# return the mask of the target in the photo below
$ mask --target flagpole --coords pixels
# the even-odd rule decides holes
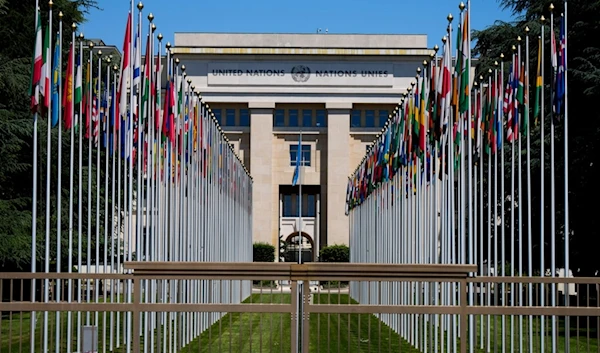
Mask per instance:
[[[515,158],[515,140],[519,134],[515,122],[518,118],[518,110],[514,107],[518,107],[517,90],[519,88],[514,86],[518,79],[519,67],[520,45],[519,43],[518,51],[514,44],[512,47],[512,71],[508,78],[507,86],[511,86],[508,104],[509,114],[508,122],[511,126],[506,127],[512,131],[512,136],[506,136],[510,137],[511,147],[510,153],[511,165],[511,181],[510,210],[511,214],[510,225],[510,276],[514,277],[515,239]],[[514,352],[514,315],[510,315],[510,349]],[[514,304],[514,283],[510,283],[509,288],[510,294],[509,299],[512,307]],[[505,265],[505,261],[503,261],[503,269]]]
[[[530,106],[529,101],[530,84],[529,75],[529,27],[526,27],[526,49],[525,70],[526,72],[524,80],[527,88],[525,93],[527,105],[526,104],[525,111],[527,115],[526,135],[527,141],[526,140],[527,180],[527,219],[528,267],[528,277],[533,277],[533,272],[532,235],[531,192],[531,170],[530,147],[530,119],[529,110]],[[531,339],[533,336],[533,315],[529,315],[529,337],[528,348],[531,353],[533,350],[533,340]],[[528,303],[533,303],[533,283],[530,282],[528,286]]]
[[[83,167],[83,129],[81,125],[81,122],[83,114],[83,97],[79,97],[79,113],[76,121],[78,132],[78,216],[77,218],[78,222],[77,243],[78,247],[77,270],[79,273],[82,268],[82,257],[83,229],[82,227],[83,211],[82,207],[83,189],[82,171]],[[82,77],[83,75],[83,55],[84,57],[83,45],[84,35],[80,31],[79,38],[79,53],[78,66]],[[77,279],[77,302],[82,303],[82,279]],[[76,329],[77,340],[76,342],[78,347],[80,346],[81,334],[81,330]],[[81,318],[82,314],[79,310],[77,313],[77,328],[81,327]],[[77,84],[81,84],[80,91],[83,91],[83,83],[76,79]]]
[[[93,139],[92,127],[93,123],[92,118],[93,104],[92,100],[93,94],[92,82],[93,62],[93,49],[94,45],[91,41],[89,44],[89,69],[88,76],[90,80],[88,87],[88,107],[86,121],[86,130],[88,142],[88,170],[87,177],[88,185],[87,190],[88,194],[87,201],[87,252],[86,261],[87,273],[91,273],[91,242],[92,244],[91,233],[92,228],[91,219],[92,197],[91,191],[92,187],[92,137]],[[90,301],[91,282],[88,278],[86,288],[86,301]],[[86,325],[90,326],[90,313],[89,310],[86,314]]]
[[[73,207],[74,169],[75,141],[74,124],[73,120],[74,116],[74,80],[73,80],[75,73],[75,31],[77,27],[74,22],[72,25],[72,34],[71,51],[69,61],[72,63],[68,69],[71,73],[71,81],[66,83],[68,86],[64,88],[70,92],[71,100],[68,104],[70,105],[70,115],[69,119],[71,119],[70,134],[70,146],[69,199],[69,215],[68,268],[68,273],[72,273],[73,263]],[[71,353],[72,345],[71,347],[72,338],[71,334],[72,320],[72,311],[67,313],[67,341],[67,353]],[[71,304],[73,294],[72,279],[68,279],[68,296],[67,301]]]
[[[564,196],[565,218],[564,243],[565,269],[564,276],[569,277],[570,261],[570,257],[569,253],[570,249],[570,238],[569,215],[569,173],[568,128],[568,102],[567,67],[568,67],[567,54],[567,0],[564,0],[564,47],[563,56],[564,64],[564,181]],[[570,306],[570,300],[569,285],[566,281],[564,286],[565,300],[565,306]],[[570,349],[570,330],[568,329],[564,331],[566,335],[565,342],[565,352],[569,353]],[[570,329],[570,317],[566,316],[566,327]]]
[[[134,99],[133,70],[129,69],[128,77],[123,79],[129,80],[129,112],[127,116],[127,125],[126,130],[127,142],[126,156],[125,161],[126,165],[125,172],[128,173],[128,187],[127,185],[128,197],[127,224],[127,261],[133,261],[132,252],[133,231],[132,222],[133,183],[133,129]],[[132,328],[132,313],[127,311],[126,318],[126,351],[131,352]],[[134,53],[133,43],[134,13],[134,7],[133,0],[130,0],[130,11],[131,21],[129,24],[129,53]],[[132,303],[132,282],[129,278],[127,281],[127,290],[126,303]]]
[[[544,38],[545,24],[545,19],[542,15],[540,19],[541,25],[541,48],[537,49],[541,51],[541,81],[542,87],[540,95],[541,97],[540,102],[541,106],[540,111],[541,120],[540,133],[540,219],[540,276],[545,276],[545,108],[545,89],[544,76],[545,58],[544,54],[545,42]],[[540,330],[540,351],[545,352],[545,330]],[[545,286],[541,285],[540,288],[540,306],[545,306]],[[542,315],[540,319],[540,325],[545,328],[545,316]]]
[[[45,95],[49,95],[50,89],[46,86],[51,83],[46,82],[44,96],[44,101],[48,102],[47,120],[47,147],[46,151],[47,155],[46,186],[46,213],[45,256],[45,273],[48,274],[50,269],[50,209],[51,169],[51,130],[52,126],[51,111],[51,102],[49,102],[50,98]],[[43,351],[47,353],[48,347],[48,311],[44,311],[43,340]],[[51,77],[52,57],[48,52],[49,48],[43,48],[46,52],[46,72],[44,77],[47,78]],[[52,29],[52,0],[49,0],[49,13],[48,46],[51,47]],[[44,293],[44,302],[49,303],[50,282],[48,277],[44,281],[43,291]]]
[[[556,185],[555,180],[555,122],[554,101],[556,93],[552,86],[556,82],[557,68],[554,60],[556,53],[556,41],[555,41],[553,4],[550,4],[550,8],[551,18],[550,22],[551,44],[551,51],[553,71],[553,81],[551,85],[551,100],[550,121],[550,163],[551,205],[551,239],[550,243],[551,251],[551,267],[550,269],[551,277],[556,277],[557,273],[556,262],[556,223],[555,219],[556,211],[555,189]],[[557,315],[552,315],[552,350],[557,352]],[[551,283],[551,304],[553,307],[557,305],[556,288],[556,283]]]
[[[38,97],[33,115],[33,161],[32,165],[33,169],[32,184],[32,221],[31,225],[32,229],[31,250],[31,272],[36,274],[37,252],[37,209],[38,163],[38,111],[40,106],[39,91],[40,82],[32,82],[38,86],[33,86],[32,96]],[[34,353],[35,349],[35,341],[36,311],[31,311],[30,328],[30,353]],[[39,14],[40,16],[39,0],[36,0],[35,9],[35,19],[36,41],[34,52],[34,56],[37,56],[38,40],[41,40],[41,35],[38,37]],[[36,280],[32,280],[31,283],[32,288],[31,293],[31,302],[35,304],[37,295]],[[38,58],[34,57],[34,62]],[[35,75],[35,67],[34,72]]]
[[[120,232],[118,228],[115,230],[115,225],[117,222],[115,219],[115,210],[120,201],[115,199],[115,186],[116,162],[118,161],[120,167],[119,152],[115,157],[116,148],[115,144],[119,142],[120,136],[117,130],[117,123],[116,119],[119,119],[116,113],[116,108],[118,105],[118,100],[116,95],[117,77],[117,67],[116,63],[113,67],[113,79],[111,95],[111,104],[110,108],[111,112],[110,116],[112,128],[112,140],[109,139],[112,164],[111,169],[111,200],[110,245],[111,249],[110,264],[112,273],[119,273],[119,269],[115,267],[115,256],[119,256],[119,251],[118,246],[115,252],[115,237],[120,238]],[[114,330],[114,312],[110,312],[109,350],[113,350],[114,338],[113,334]],[[115,303],[115,298],[114,294],[116,287],[115,280],[110,280],[110,303]],[[116,213],[116,217],[120,218],[120,213]]]
[[[61,121],[62,111],[62,95],[60,94],[61,88],[62,64],[62,20],[63,14],[61,10],[59,13],[59,26],[58,43],[54,44],[58,47],[59,56],[58,57],[58,75],[56,87],[57,91],[58,104],[57,105],[58,110],[56,113],[58,117],[58,125],[57,129],[58,133],[57,152],[58,156],[57,157],[57,205],[56,215],[57,219],[57,238],[56,261],[56,272],[61,273],[61,253],[62,243],[61,226],[62,180],[62,125]],[[55,329],[55,349],[57,353],[60,349],[61,331],[61,315],[55,315],[56,328]],[[60,303],[61,299],[61,279],[57,278],[56,282],[55,301]]]
[[[104,186],[104,246],[103,273],[108,274],[108,247],[109,241],[108,237],[109,221],[109,211],[108,207],[109,199],[109,187],[108,183],[109,177],[109,166],[110,134],[110,125],[109,120],[111,116],[110,112],[113,102],[111,100],[111,57],[106,57],[106,76],[105,93],[104,98],[106,102],[106,108],[103,115],[102,129],[103,131],[103,143],[105,150],[105,163]],[[103,312],[103,342],[107,342],[106,336],[107,326],[107,313]],[[107,302],[107,278],[102,281],[103,296],[104,302]],[[110,272],[112,272],[114,268],[110,267]]]
[[[100,125],[99,116],[101,108],[101,79],[102,81],[101,69],[102,51],[98,50],[98,55],[97,84],[95,85],[97,90],[95,101],[96,103],[96,108],[95,113],[92,114],[94,142],[96,149],[96,213],[95,226],[96,230],[94,246],[95,248],[95,260],[94,264],[96,273],[99,273],[100,249],[100,172],[101,168],[100,151]],[[94,290],[95,302],[99,303],[99,281],[94,279]],[[94,318],[95,326],[99,328],[99,313],[95,311]]]

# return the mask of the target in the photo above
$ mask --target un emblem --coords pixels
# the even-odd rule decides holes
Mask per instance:
[[[303,65],[300,65],[293,67],[291,71],[292,79],[297,82],[307,82],[310,77],[311,72],[309,67]]]

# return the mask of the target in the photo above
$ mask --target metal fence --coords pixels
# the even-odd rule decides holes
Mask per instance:
[[[469,277],[477,268],[469,265],[429,265],[244,263],[166,263],[137,262],[125,264],[134,273],[130,275],[55,273],[1,273],[0,352],[409,352],[504,352],[511,351],[546,352],[599,352],[600,307],[598,303],[599,278],[491,277]],[[67,288],[70,280],[75,291],[100,291],[99,300],[93,295],[76,302],[67,302],[67,292],[54,289],[57,279]],[[541,305],[541,293],[548,297],[554,288],[559,296],[567,281],[570,286],[571,300],[556,306]],[[131,282],[133,295],[131,300],[116,291],[117,283]],[[38,281],[37,288],[50,293],[50,303],[42,302],[41,293],[31,296],[31,281]],[[290,286],[278,285],[282,281],[290,281]],[[37,320],[30,320],[35,310]],[[50,286],[44,287],[47,278]]]

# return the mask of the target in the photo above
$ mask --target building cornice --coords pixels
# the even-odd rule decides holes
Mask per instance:
[[[362,49],[354,48],[277,48],[273,47],[269,48],[260,48],[224,47],[220,48],[216,47],[172,47],[173,54],[219,55],[320,55],[343,56],[428,56],[435,51],[431,49],[372,49],[366,48]]]

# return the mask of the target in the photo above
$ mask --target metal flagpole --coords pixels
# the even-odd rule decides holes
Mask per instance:
[[[76,115],[76,127],[78,130],[78,210],[78,218],[77,245],[78,247],[77,270],[81,272],[82,266],[82,254],[83,232],[82,224],[83,216],[82,202],[83,194],[83,180],[82,176],[83,162],[83,133],[84,128],[81,123],[83,119],[83,101],[84,97],[82,96],[79,103],[79,112],[77,117]],[[83,46],[84,35],[80,31],[79,38],[79,53],[78,66],[82,77],[83,75],[83,60],[84,55]],[[77,346],[80,347],[81,331],[81,318],[82,314],[79,310],[77,313],[77,335]],[[77,302],[82,303],[82,279],[77,279]],[[81,82],[81,89],[83,92],[83,82]],[[79,84],[79,79],[76,80]]]
[[[56,272],[61,273],[62,239],[61,228],[62,178],[62,124],[61,120],[62,114],[62,97],[61,93],[62,77],[62,20],[63,14],[59,11],[59,22],[58,43],[55,44],[58,48],[59,53],[58,58],[58,64],[57,93],[58,102],[57,106],[58,110],[56,113],[58,117],[57,128],[58,133],[57,150],[57,207],[56,212],[57,222],[56,226],[57,232],[56,265]],[[56,324],[55,331],[55,351],[59,352],[60,348],[61,334],[61,315],[55,315],[55,320]],[[62,282],[60,278],[56,279],[55,302],[61,302],[61,290]]]
[[[47,147],[46,151],[47,155],[46,186],[46,217],[45,221],[46,225],[45,244],[45,263],[44,272],[48,275],[50,268],[50,207],[51,169],[51,127],[52,121],[51,116],[52,104],[49,102],[47,109]],[[48,312],[44,311],[43,338],[43,351],[46,352],[48,348]],[[49,77],[51,77],[52,64],[52,55],[49,54],[47,48],[43,48],[46,52],[46,72],[42,79]],[[48,45],[51,49],[52,27],[52,0],[49,3],[49,27],[47,41],[48,39]],[[44,293],[44,303],[49,303],[50,282],[47,277],[44,281],[43,291]],[[47,95],[50,90],[47,86],[44,95]],[[44,96],[44,101],[49,101],[50,97]],[[50,84],[47,81],[46,85]]]
[[[551,16],[550,23],[551,45],[551,60],[553,72],[553,79],[550,88],[551,95],[550,110],[550,194],[551,200],[550,205],[551,237],[550,242],[551,254],[550,277],[557,277],[556,258],[556,221],[555,176],[555,125],[554,98],[556,93],[553,87],[556,80],[557,71],[556,54],[556,41],[555,41],[553,4],[550,4],[550,10]],[[556,352],[558,343],[557,340],[557,327],[558,323],[556,315],[552,315],[552,351]],[[553,307],[557,305],[556,288],[556,283],[551,283],[551,304]]]
[[[518,110],[513,107],[518,106],[517,92],[517,88],[514,83],[518,81],[519,67],[520,45],[519,43],[518,53],[516,53],[517,48],[513,45],[512,48],[513,52],[512,57],[512,71],[509,75],[507,84],[511,87],[512,96],[509,96],[508,107],[509,111],[508,114],[509,118],[508,123],[512,126],[506,126],[513,133],[510,136],[511,148],[510,152],[511,168],[510,214],[511,212],[510,225],[510,276],[514,277],[515,243],[515,171],[515,140],[518,133],[514,123],[518,116]],[[510,315],[510,349],[514,352],[514,315]],[[509,298],[511,307],[514,305],[514,283],[510,283],[509,288],[510,294]],[[503,269],[505,264],[503,260]]]
[[[33,117],[33,161],[32,165],[33,169],[32,184],[32,215],[31,263],[31,272],[36,274],[37,266],[37,209],[38,163],[37,154],[38,156],[38,112],[40,104],[39,95],[39,88],[40,82],[37,82],[37,87],[33,87],[34,90],[33,95],[38,98]],[[37,42],[42,40],[40,16],[39,0],[36,0],[35,7],[35,17],[36,43],[36,47],[35,52],[42,45]],[[35,341],[36,311],[31,311],[30,328],[30,353],[34,353],[35,349]],[[37,281],[33,280],[31,283],[32,288],[31,293],[31,302],[36,302],[37,290],[36,285]],[[40,31],[37,30],[40,25]]]
[[[69,175],[69,214],[68,267],[67,272],[72,274],[73,264],[73,206],[74,172],[75,140],[75,129],[74,122],[71,120],[70,135],[70,162],[69,166],[70,170]],[[65,83],[70,86],[64,88],[71,92],[70,112],[71,116],[69,118],[73,120],[74,118],[74,80],[73,80],[75,73],[75,35],[76,26],[73,22],[72,27],[71,55],[69,58],[71,65],[69,69],[71,73],[71,82],[67,82]],[[72,345],[71,346],[72,338],[71,334],[72,322],[72,312],[67,312],[67,353],[71,353]],[[73,294],[72,279],[68,279],[68,294],[67,301],[71,304]]]
[[[102,53],[100,49],[98,53],[97,92],[95,102],[96,100],[96,109],[92,116],[93,120],[93,133],[94,143],[96,147],[96,212],[95,227],[96,229],[94,246],[95,248],[95,273],[99,273],[100,267],[99,268],[100,254],[100,171],[101,167],[100,162],[100,146],[99,139],[100,135],[99,126],[99,114],[101,107],[101,59]],[[94,280],[94,290],[95,302],[99,303],[99,291],[98,280]],[[94,312],[96,331],[99,327],[99,312]]]
[[[104,186],[105,191],[104,200],[104,248],[103,273],[106,274],[109,272],[108,261],[108,247],[109,241],[108,237],[109,220],[109,211],[108,207],[109,201],[109,187],[108,183],[109,177],[109,159],[110,141],[109,120],[111,115],[110,112],[113,102],[110,101],[111,83],[111,61],[110,57],[107,57],[106,78],[105,89],[104,91],[106,103],[106,109],[104,112],[102,124],[103,136],[103,143],[105,150],[105,163]],[[107,313],[103,312],[103,342],[107,341],[106,335],[107,325]],[[104,302],[107,302],[107,287],[108,282],[105,278],[102,282]],[[110,273],[113,270],[111,266]]]
[[[565,278],[569,276],[570,264],[570,257],[569,253],[570,249],[569,205],[569,178],[568,123],[568,102],[567,67],[568,67],[567,54],[567,0],[564,0],[564,44],[563,58],[564,64],[564,149],[564,211],[565,215],[564,238],[564,254],[565,270],[564,274]],[[570,306],[570,300],[569,285],[566,281],[564,286],[565,306]],[[565,352],[569,353],[570,347],[570,330],[568,329],[565,332]],[[566,317],[565,327],[570,328],[570,316]]]
[[[119,143],[120,138],[116,127],[118,122],[112,120],[112,140],[109,139],[112,163],[111,170],[111,219],[110,244],[111,250],[110,265],[112,273],[118,273],[118,268],[115,268],[115,257],[119,255],[118,247],[115,252],[115,237],[120,238],[120,233],[119,228],[115,229],[116,222],[115,217],[120,218],[120,213],[115,214],[116,204],[121,202],[115,200],[115,183],[116,163],[119,158],[119,153],[115,157],[116,148],[115,143]],[[112,117],[114,120],[119,119],[116,113],[116,108],[118,105],[116,94],[117,78],[117,66],[113,65],[113,86],[112,91],[115,95],[112,96],[112,103],[110,107],[112,113]],[[111,310],[110,317],[109,350],[113,350],[114,338],[113,334],[115,324],[114,320],[115,316]],[[112,279],[110,282],[110,303],[115,303],[115,290],[117,287]]]
[[[92,80],[93,64],[93,43],[89,42],[89,48],[88,77],[90,81],[88,85],[88,100],[87,102],[88,106],[86,120],[86,131],[88,142],[88,167],[87,180],[88,184],[87,189],[87,239],[86,268],[87,273],[91,273],[91,246],[92,242],[91,235],[92,226],[91,221],[92,197],[91,191],[92,189],[92,140],[93,136],[92,129],[92,86],[93,78]],[[86,301],[90,300],[91,284],[90,279],[88,279],[86,285]],[[86,325],[90,326],[90,313],[89,310],[86,314]]]
[[[526,134],[527,142],[526,140],[527,176],[527,221],[528,265],[528,277],[532,277],[533,273],[532,234],[531,193],[531,170],[530,147],[530,120],[528,114],[528,119],[526,129]],[[526,112],[529,114],[529,34],[526,37],[526,76],[527,92],[526,90],[527,103]],[[529,351],[533,352],[533,315],[529,315]],[[529,283],[528,288],[528,303],[533,303],[533,283]],[[529,33],[529,28],[526,26],[526,33]],[[537,89],[537,75],[536,77],[536,91]],[[538,46],[538,52],[540,49]]]
[[[542,87],[540,95],[541,96],[540,101],[541,106],[540,111],[541,122],[540,131],[540,214],[540,276],[545,276],[545,161],[545,104],[544,89],[545,85],[544,81],[545,53],[544,55],[545,41],[544,37],[545,25],[545,20],[544,16],[541,16],[541,47],[537,50],[540,50],[542,59],[541,62],[541,81]],[[545,352],[545,329],[540,331],[540,350]],[[540,286],[540,306],[545,306],[545,286]],[[545,317],[543,314],[540,319],[540,327],[545,328]]]

